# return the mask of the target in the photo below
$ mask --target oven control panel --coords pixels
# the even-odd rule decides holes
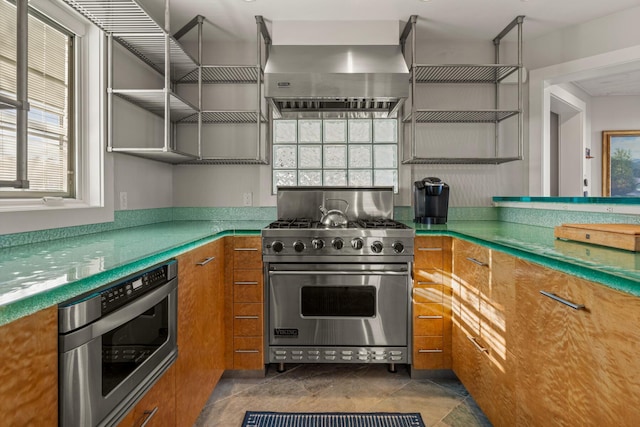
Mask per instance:
[[[385,256],[413,255],[413,239],[407,239],[395,237],[367,236],[326,236],[294,237],[278,236],[273,238],[263,237],[263,254],[277,256],[298,255],[336,255]]]
[[[408,358],[408,349],[405,347],[321,347],[314,348],[306,347],[286,347],[282,346],[274,347],[269,347],[269,363],[395,363],[404,364],[409,363]]]

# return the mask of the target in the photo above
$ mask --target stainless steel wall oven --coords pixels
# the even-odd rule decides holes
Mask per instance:
[[[413,229],[391,219],[393,194],[391,188],[353,189],[319,188],[293,188],[281,189],[278,193],[278,220],[262,231],[263,259],[265,267],[265,319],[266,363],[278,363],[281,371],[286,363],[388,363],[392,371],[396,364],[410,363],[411,333],[411,269],[413,258]],[[340,206],[351,206],[351,212],[341,226],[331,226],[318,219],[328,201],[340,201]]]
[[[59,305],[59,357],[60,425],[66,427],[85,426],[109,426],[116,425],[177,358],[176,334],[177,294],[177,262],[173,260],[143,271],[93,292],[78,297]]]

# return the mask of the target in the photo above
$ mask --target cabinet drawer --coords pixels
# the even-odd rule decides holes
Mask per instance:
[[[234,269],[262,269],[261,238],[251,236],[253,237],[234,237]]]
[[[415,281],[413,289],[413,299],[414,303],[437,303],[442,304],[444,301],[445,293],[448,293],[448,288],[441,284],[437,284],[430,282],[425,282]]]
[[[254,303],[234,303],[233,332],[234,336],[241,337],[251,337],[262,336],[263,332],[263,324],[262,320],[263,316],[263,305]]]
[[[414,284],[420,286],[435,284],[444,284],[444,276],[442,270],[438,270],[430,268],[426,268],[414,267],[413,271],[414,273]]]
[[[234,270],[234,292],[233,294],[234,302],[239,303],[243,302],[252,303],[261,303],[263,300],[263,274],[262,270]]]
[[[442,236],[423,236],[421,237],[416,237],[414,244],[414,263],[416,267],[423,268],[429,268],[442,269],[443,263],[443,245]]]
[[[444,307],[440,304],[413,304],[413,332],[414,336],[443,336],[444,324]]]
[[[414,337],[413,360],[413,367],[416,369],[445,369],[445,357],[442,337],[421,337]]]
[[[263,341],[262,337],[234,337],[233,353],[234,369],[263,369],[264,365],[263,348]]]
[[[119,424],[118,427],[138,427],[142,425],[150,427],[175,427],[176,423],[175,388],[175,369],[171,366],[160,378],[155,384],[142,398]]]
[[[480,291],[488,284],[490,275],[491,253],[491,249],[456,239],[454,242],[454,248],[453,273],[461,283],[464,286],[468,285]]]

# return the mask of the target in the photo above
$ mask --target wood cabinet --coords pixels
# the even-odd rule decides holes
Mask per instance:
[[[154,385],[142,398],[120,423],[118,427],[173,427],[176,425],[175,384],[175,365],[169,368],[158,380]]]
[[[456,239],[453,244],[453,350],[454,354],[452,366],[454,371],[495,426],[514,426],[516,406],[514,397],[516,384],[516,361],[511,350],[515,347],[515,301],[514,270],[515,258],[479,245]]]
[[[415,238],[414,279],[412,294],[412,310],[413,344],[412,365],[413,369],[451,369],[451,290],[449,282],[451,267],[451,241],[449,237],[435,236],[420,236]]]
[[[2,351],[0,358],[0,410],[2,417],[1,425],[6,426],[54,426],[58,424],[58,325],[57,306],[53,306],[0,327],[0,347]]]
[[[227,276],[231,283],[227,287],[227,297],[228,305],[226,318],[232,334],[228,340],[227,363],[227,368],[237,370],[264,370],[264,342],[263,338],[264,320],[263,301],[264,297],[261,240],[260,236],[234,236],[231,243],[227,247],[232,259],[226,266],[232,270]]]
[[[178,259],[179,278],[178,295],[178,359],[175,364],[176,372],[176,426],[191,426],[197,418],[222,374],[224,370],[224,343],[225,339],[224,316],[224,241],[220,239],[181,255]]]
[[[548,425],[550,419],[557,425],[610,426],[640,426],[640,298],[619,292],[601,285],[518,259],[516,263],[518,310],[517,317],[519,337],[516,349],[518,375],[516,391],[517,408],[517,424],[522,425]],[[554,298],[558,297],[574,307],[542,294],[541,290]]]

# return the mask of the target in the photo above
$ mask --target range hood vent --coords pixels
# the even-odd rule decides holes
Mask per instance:
[[[377,45],[336,46],[275,45],[270,48],[269,57],[265,69],[265,96],[274,108],[274,116],[278,118],[300,113],[313,112],[346,112],[371,113],[377,117],[393,117],[409,94],[409,72],[399,45]]]

